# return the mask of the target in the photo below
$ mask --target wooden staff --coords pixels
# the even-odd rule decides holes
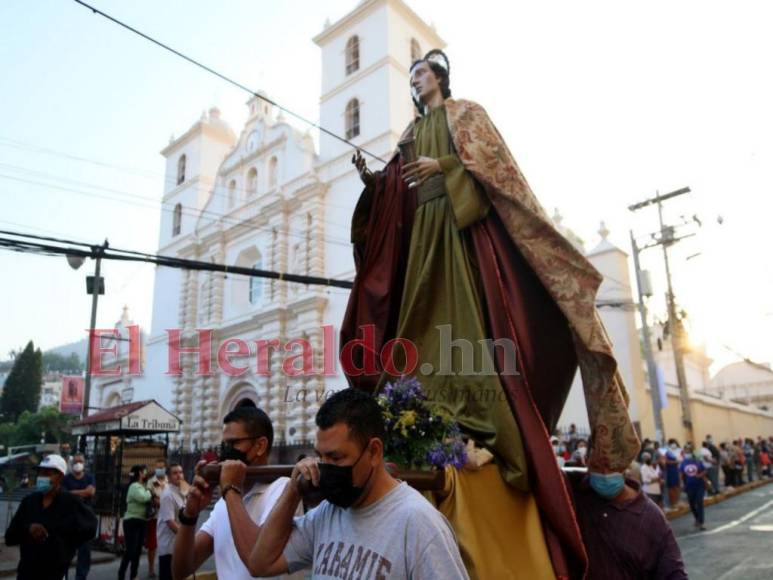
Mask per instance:
[[[416,470],[399,470],[389,469],[390,473],[396,478],[404,481],[418,491],[442,491],[445,484],[445,472],[441,470],[422,471]],[[255,483],[270,483],[281,477],[289,477],[292,472],[294,465],[268,465],[264,466],[247,466],[246,481],[249,486]],[[203,466],[202,476],[209,482],[215,484],[219,481],[221,465],[214,463]]]

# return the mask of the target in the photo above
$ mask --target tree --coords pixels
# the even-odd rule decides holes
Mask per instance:
[[[55,407],[45,407],[36,413],[25,411],[21,414],[16,422],[7,422],[0,424],[0,443],[7,448],[11,446],[37,444],[42,442],[49,443],[57,443],[70,440],[70,423],[76,418],[70,415],[62,413]]]
[[[42,354],[43,367],[45,372],[79,373],[84,370],[84,364],[76,353],[70,353],[68,357],[54,352],[47,352]]]
[[[42,354],[40,349],[35,349],[32,341],[29,341],[23,351],[16,356],[13,367],[5,383],[0,401],[0,412],[6,421],[16,422],[21,414],[25,411],[36,412],[39,403],[42,381]]]

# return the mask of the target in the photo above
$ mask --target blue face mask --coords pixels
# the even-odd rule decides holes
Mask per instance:
[[[38,476],[36,480],[36,490],[45,493],[52,489],[52,485],[51,478],[47,476]]]
[[[600,496],[607,499],[611,499],[617,497],[623,490],[625,483],[624,476],[619,473],[602,474],[598,473],[590,473],[590,487]]]
[[[159,468],[155,469],[155,476],[158,478],[163,478],[166,474],[166,470],[162,468]]]

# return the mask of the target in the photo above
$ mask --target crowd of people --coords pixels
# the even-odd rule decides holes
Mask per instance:
[[[773,449],[773,437],[741,438],[716,444],[711,435],[707,435],[698,447],[689,441],[683,447],[673,438],[664,443],[647,438],[643,440],[640,453],[625,474],[627,478],[637,481],[648,496],[666,512],[680,509],[685,499],[695,519],[695,527],[701,530],[705,529],[704,498],[706,494],[713,495],[760,479],[773,477],[772,459]],[[585,466],[588,443],[579,433],[573,423],[566,433],[557,433],[551,439],[558,462],[562,467]]]
[[[267,414],[253,405],[240,406],[224,418],[222,443],[216,456],[199,461],[192,484],[186,483],[181,465],[158,460],[151,470],[145,465],[132,465],[121,510],[124,550],[117,575],[137,579],[144,546],[147,551],[149,577],[165,579],[188,577],[213,555],[218,576],[232,578],[299,573],[308,566],[323,573],[337,561],[365,566],[363,545],[372,546],[367,565],[410,576],[421,570],[421,578],[467,578],[454,533],[447,520],[419,494],[393,478],[385,468],[383,417],[372,396],[348,388],[327,400],[317,414],[319,458],[300,458],[290,478],[280,477],[271,483],[246,485],[246,466],[267,464],[273,441],[273,427]],[[567,470],[566,475],[577,511],[577,519],[595,576],[627,569],[643,569],[674,578],[686,578],[679,548],[663,512],[674,509],[686,498],[698,529],[704,529],[703,496],[772,475],[770,456],[773,439],[745,439],[715,444],[710,434],[699,446],[670,439],[665,445],[645,438],[640,453],[625,474],[586,473],[582,470]],[[35,484],[37,492],[24,497],[6,533],[7,545],[20,545],[19,578],[62,579],[74,558],[76,580],[87,578],[90,565],[89,541],[95,537],[97,522],[91,507],[97,486],[81,453],[70,455],[63,448],[62,455],[48,455],[39,466]],[[572,424],[568,432],[550,438],[558,461],[564,468],[586,466],[588,442]],[[303,493],[305,481],[317,486],[326,503],[311,511]],[[359,519],[376,517],[383,510],[391,531],[362,539],[376,528]],[[200,469],[215,460],[221,466],[219,482],[205,480]],[[216,486],[222,496],[197,530],[198,516],[210,506]],[[631,529],[647,530],[646,536],[628,537]],[[411,543],[393,540],[410,536]],[[349,510],[372,505],[372,510]],[[597,526],[600,516],[608,525]]]

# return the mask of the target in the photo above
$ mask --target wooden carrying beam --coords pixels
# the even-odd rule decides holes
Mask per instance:
[[[404,481],[414,488],[420,491],[442,491],[445,484],[445,472],[441,470],[422,471],[418,470],[390,470],[391,474],[396,478]],[[267,465],[265,466],[247,466],[246,482],[250,485],[257,483],[270,483],[281,477],[290,477],[294,465]],[[219,479],[221,465],[214,463],[203,467],[203,476],[207,481],[216,483]]]

